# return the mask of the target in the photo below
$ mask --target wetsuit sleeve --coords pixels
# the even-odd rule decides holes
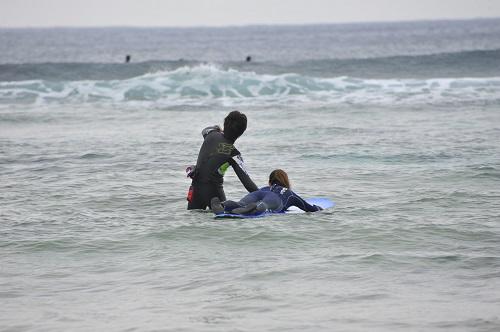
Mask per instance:
[[[229,163],[234,170],[239,179],[249,193],[250,192],[256,191],[259,189],[251,179],[246,170],[246,168],[244,164],[243,159],[240,154],[239,154],[229,159]]]
[[[220,132],[221,130],[221,128],[217,125],[213,125],[215,126],[212,126],[205,128],[202,130],[202,135],[204,139],[210,132],[215,131]]]
[[[319,211],[322,209],[316,205],[312,205],[308,203],[294,192],[292,192],[292,194],[289,198],[287,204],[286,203],[288,209],[289,206],[295,206],[306,212],[314,212]]]

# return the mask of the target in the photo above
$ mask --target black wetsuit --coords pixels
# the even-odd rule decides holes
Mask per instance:
[[[204,140],[199,153],[196,166],[191,177],[193,179],[188,198],[188,209],[205,209],[210,206],[210,200],[214,197],[218,197],[222,201],[226,200],[223,188],[223,176],[228,167],[231,166],[242,183],[250,193],[259,189],[247,174],[240,152],[234,146],[234,141],[225,137],[218,126],[214,126],[203,129],[202,133]]]

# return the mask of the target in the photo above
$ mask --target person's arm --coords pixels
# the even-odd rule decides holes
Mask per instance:
[[[256,191],[259,189],[251,179],[246,170],[246,168],[244,164],[243,159],[240,154],[239,154],[229,159],[229,164],[231,165],[239,179],[249,193],[250,192]]]
[[[290,206],[295,206],[302,210],[306,212],[314,212],[322,210],[322,208],[316,205],[312,205],[310,204],[295,193],[293,191],[292,194],[288,199],[287,205],[287,209]]]
[[[204,139],[210,132],[214,131],[221,132],[221,128],[217,125],[213,125],[215,126],[212,126],[205,128],[202,130],[202,135]]]

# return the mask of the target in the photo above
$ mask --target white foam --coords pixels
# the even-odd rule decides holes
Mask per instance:
[[[52,82],[39,80],[15,82],[0,82],[0,104],[36,104],[40,105],[56,103],[65,104],[99,103],[112,104],[139,104],[143,107],[157,106],[194,105],[218,104],[230,106],[235,105],[264,105],[296,103],[355,104],[376,104],[374,105],[449,103],[492,101],[500,101],[500,77],[478,78],[389,79],[363,79],[346,77],[320,78],[307,77],[292,73],[280,75],[259,74],[252,72],[242,72],[232,69],[222,69],[214,65],[208,64],[192,67],[184,67],[171,71],[156,72],[125,80]]]

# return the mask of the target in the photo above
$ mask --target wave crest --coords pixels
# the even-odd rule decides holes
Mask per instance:
[[[204,105],[211,102],[225,105],[242,104],[308,102],[335,104],[372,104],[376,105],[481,102],[500,102],[500,77],[476,78],[390,79],[359,79],[350,77],[316,78],[292,73],[277,75],[260,74],[232,69],[222,69],[214,65],[207,65],[187,66],[173,70],[146,74],[125,80],[77,81],[54,82],[43,80],[37,80],[14,82],[0,82],[0,104],[6,105],[29,104],[76,104],[99,103],[110,104],[137,103],[164,106],[187,105]]]

